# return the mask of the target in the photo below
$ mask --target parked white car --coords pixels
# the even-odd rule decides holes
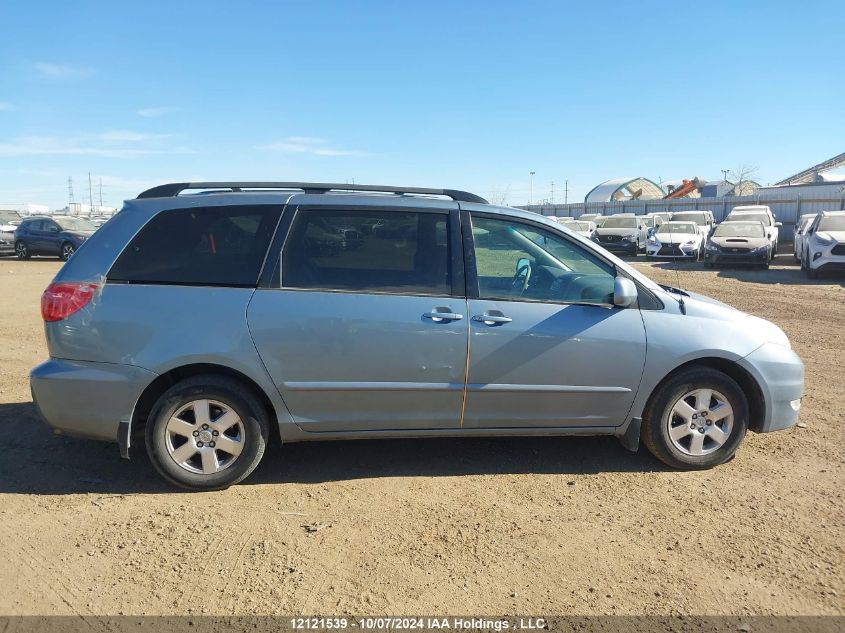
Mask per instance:
[[[15,254],[14,241],[14,233],[21,220],[20,215],[15,211],[0,210],[0,256]]]
[[[671,221],[662,224],[648,240],[646,246],[646,256],[651,257],[666,257],[699,259],[703,252],[705,237],[696,223],[684,221]]]
[[[595,223],[590,221],[585,221],[575,220],[564,224],[566,228],[591,240],[595,235],[597,227]]]
[[[715,220],[712,211],[708,210],[689,210],[691,211],[673,212],[671,219],[672,221],[685,222],[691,222],[695,223],[699,231],[703,235],[705,242],[715,226]]]
[[[760,221],[766,228],[766,234],[772,246],[771,253],[771,258],[774,259],[776,255],[778,246],[779,228],[783,225],[776,220],[769,206],[764,205],[735,206],[725,219],[724,222],[735,221]]]
[[[802,268],[810,278],[817,278],[820,272],[836,270],[845,271],[845,211],[823,211],[816,216],[805,233],[803,240],[803,251],[801,261]]]
[[[802,214],[798,219],[793,230],[793,252],[795,261],[800,262],[801,260],[804,234],[811,223],[815,218],[817,214]]]

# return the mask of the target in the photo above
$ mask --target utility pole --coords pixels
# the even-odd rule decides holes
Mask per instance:
[[[92,173],[88,172],[89,195],[89,216],[90,214],[91,209],[93,209],[93,200],[92,187],[91,174]]]
[[[68,178],[68,186],[69,206],[69,210],[70,212],[70,207],[74,202],[74,196],[72,178],[70,175]]]
[[[550,181],[550,199],[552,206],[554,203],[554,181]]]
[[[727,175],[729,171],[730,170],[722,169],[724,170],[720,170],[723,174],[723,181],[726,182],[727,182]]]
[[[565,200],[564,204],[568,204],[568,180],[569,179],[565,180]]]
[[[530,178],[530,185],[529,202],[529,206],[532,204],[533,200],[533,186],[535,171],[531,171],[529,172]]]

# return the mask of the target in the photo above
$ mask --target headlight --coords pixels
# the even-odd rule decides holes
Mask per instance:
[[[824,237],[817,234],[816,239],[818,244],[824,246],[829,246],[834,244],[835,240],[831,238]]]
[[[649,244],[654,244],[658,243],[658,242],[657,238],[652,235],[653,236],[649,236],[647,240]]]
[[[626,235],[623,239],[627,241],[636,241],[638,236],[635,234],[631,234],[630,235]]]
[[[694,240],[689,240],[685,242],[684,245],[689,246],[696,244]]]
[[[719,252],[720,249],[716,244],[712,243],[708,243],[705,248],[708,252]]]
[[[752,253],[758,253],[770,250],[768,245],[765,245],[751,250]]]

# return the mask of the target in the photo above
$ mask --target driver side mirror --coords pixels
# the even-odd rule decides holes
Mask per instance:
[[[780,227],[782,226],[782,222],[776,221],[774,225],[776,227]]]
[[[531,268],[530,260],[527,258],[518,258],[516,265],[515,273],[518,274],[526,268]]]
[[[637,301],[638,295],[636,286],[633,281],[625,277],[617,276],[614,281],[614,285],[613,302],[615,306],[626,308],[631,306]]]

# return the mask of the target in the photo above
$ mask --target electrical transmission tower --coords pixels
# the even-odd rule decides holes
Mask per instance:
[[[68,190],[69,202],[69,206],[73,204],[74,202],[74,195],[73,188],[72,177],[68,177]]]

